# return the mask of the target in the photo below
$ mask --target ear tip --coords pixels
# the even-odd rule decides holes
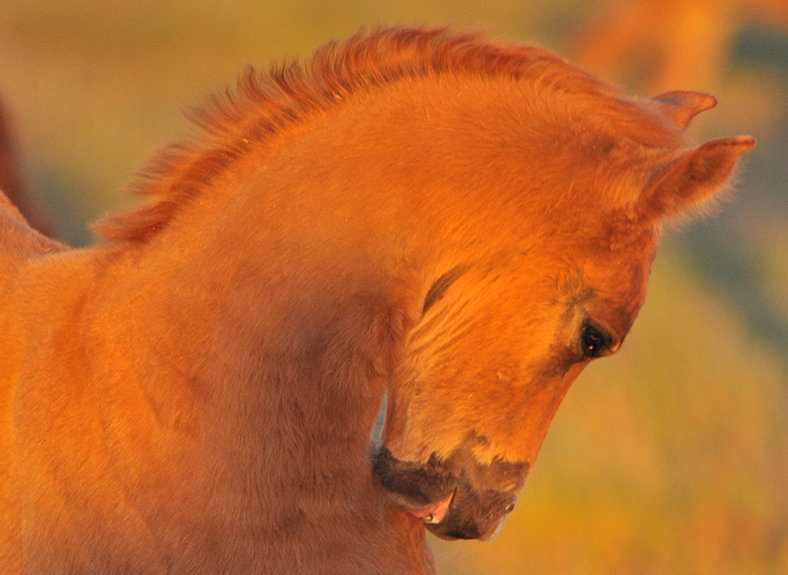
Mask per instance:
[[[699,112],[707,110],[716,106],[718,102],[716,97],[707,93],[687,90],[674,90],[662,93],[651,99],[666,105],[671,105],[677,107],[691,107]]]
[[[711,109],[717,105],[717,100],[714,96],[705,93],[685,90],[676,90],[663,93],[651,99],[651,101],[657,104],[663,113],[673,120],[678,127],[685,129],[696,115],[704,111]]]
[[[735,155],[741,155],[751,150],[756,144],[756,140],[750,136],[733,136],[708,142],[700,147],[705,147],[726,148],[734,152]]]
[[[756,145],[756,141],[753,137],[747,136],[735,136],[736,141],[736,145],[742,149],[743,153],[748,151],[752,149]]]
[[[653,182],[641,197],[641,203],[648,218],[676,215],[681,213],[691,206],[700,204],[724,188],[740,157],[754,147],[755,139],[749,136],[732,136],[709,141],[698,147],[684,151],[679,159],[669,162],[664,170],[655,170]]]

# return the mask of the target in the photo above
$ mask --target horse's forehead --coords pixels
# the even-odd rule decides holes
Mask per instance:
[[[469,273],[467,288],[490,302],[488,313],[520,318],[525,323],[540,317],[546,329],[551,329],[549,316],[559,317],[578,310],[608,321],[622,337],[628,331],[644,301],[657,238],[657,230],[644,230],[627,243],[613,246],[603,241],[563,241],[559,238],[536,245],[522,251],[514,249],[508,255],[494,254],[486,265],[481,263],[477,274]],[[475,274],[478,279],[477,285],[473,285]]]
[[[644,301],[647,285],[656,245],[656,232],[643,234],[637,242],[633,242],[611,253],[608,257],[597,260],[596,265],[590,264],[584,272],[587,281],[597,292],[602,303],[602,307],[620,314],[623,327],[628,330]]]
[[[527,236],[539,230],[522,230],[523,243],[513,242],[462,264],[463,274],[458,283],[469,285],[477,283],[487,289],[493,298],[501,294],[514,299],[519,294],[526,305],[533,297],[564,302],[573,301],[589,293],[602,293],[607,300],[627,306],[631,300],[640,298],[646,284],[655,249],[658,233],[657,229],[645,228],[623,241],[615,237],[615,232],[600,233],[596,236],[572,235],[570,228],[562,238],[556,230],[534,243]]]

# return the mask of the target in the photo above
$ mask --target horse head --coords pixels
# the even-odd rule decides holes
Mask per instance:
[[[512,143],[507,168],[481,153],[465,175],[487,198],[464,207],[469,212],[484,213],[487,224],[471,223],[449,205],[442,208],[451,225],[437,234],[448,246],[421,286],[417,317],[405,337],[400,358],[391,375],[382,443],[374,462],[374,471],[395,502],[441,538],[491,538],[513,507],[553,417],[570,384],[590,361],[618,351],[645,299],[647,282],[662,220],[699,205],[723,186],[739,157],[754,145],[749,137],[720,139],[695,147],[685,142],[682,132],[694,115],[715,105],[710,95],[676,91],[632,105],[626,113],[593,120],[582,114],[575,125],[576,139],[562,148],[526,120],[525,150]],[[489,119],[494,134],[509,134],[507,144],[517,140],[517,130]]]

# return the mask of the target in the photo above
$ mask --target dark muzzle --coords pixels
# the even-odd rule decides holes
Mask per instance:
[[[525,480],[529,467],[528,462],[508,462],[496,460],[489,465],[480,464],[473,457],[470,448],[459,448],[449,458],[442,460],[434,453],[426,463],[411,462],[398,460],[384,446],[375,457],[374,471],[397,505],[410,512],[419,510],[453,495],[448,512],[439,523],[425,522],[425,526],[437,536],[448,539],[488,539],[496,533],[502,520],[514,507],[517,495]]]

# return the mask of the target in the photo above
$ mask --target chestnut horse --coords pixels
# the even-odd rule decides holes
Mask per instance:
[[[753,139],[735,136],[692,146],[682,132],[695,114],[715,105],[712,96],[677,91],[647,100],[632,100],[546,51],[437,30],[383,29],[320,49],[306,66],[284,65],[262,78],[251,72],[241,80],[238,93],[217,99],[198,118],[205,135],[162,153],[135,186],[151,203],[100,223],[106,241],[90,249],[70,250],[32,231],[5,199],[0,207],[0,570],[4,573],[433,573],[424,528],[444,538],[490,538],[513,507],[556,409],[571,383],[590,360],[617,351],[643,302],[660,223],[719,191]],[[369,439],[384,397],[388,403],[381,445]]]

